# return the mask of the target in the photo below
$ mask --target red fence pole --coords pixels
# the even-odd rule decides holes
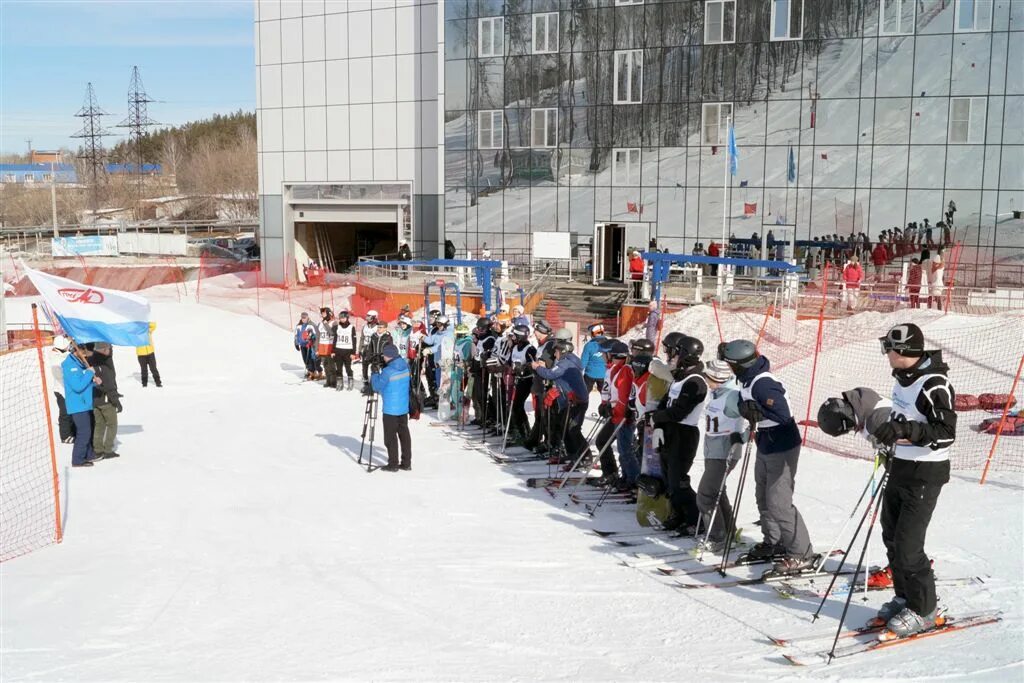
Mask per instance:
[[[39,327],[37,306],[34,302],[31,306],[32,310],[34,334],[42,388],[42,396],[46,418],[46,429],[49,443],[54,500],[56,542],[61,543],[63,533],[61,519],[61,513],[59,491],[59,481],[55,453],[55,445],[52,426],[52,420],[43,354],[42,335]]]
[[[824,307],[824,302],[819,312],[819,322],[811,377],[807,401],[807,407],[804,425],[804,430],[802,438],[802,444],[806,445],[807,434],[810,418],[811,409],[816,372],[823,337]]]
[[[957,243],[953,249],[953,257],[951,267],[951,273],[949,281],[949,286],[946,291],[946,298],[944,315],[948,313],[951,302],[952,291],[955,286],[956,279],[956,274],[960,256],[962,251],[962,243]]]
[[[755,350],[758,350],[761,339],[762,340],[772,308],[771,306],[767,306],[761,328],[760,328],[757,339],[755,343]]]
[[[716,323],[720,339],[720,342],[724,342],[724,338],[721,327],[719,317],[716,301],[715,299],[712,299],[712,305]]]
[[[1014,400],[1014,394],[1024,368],[1024,354],[1022,356],[1006,402],[1002,414],[981,478],[979,483],[984,485],[998,443],[1005,424],[1009,409]]]

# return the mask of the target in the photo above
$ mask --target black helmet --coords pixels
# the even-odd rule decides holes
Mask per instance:
[[[653,356],[655,349],[654,344],[646,338],[639,338],[631,341],[629,347],[632,355],[644,355]]]
[[[676,351],[675,348],[679,340],[684,336],[682,333],[673,331],[668,333],[662,340],[662,344],[670,356],[675,355]]]
[[[751,341],[740,339],[720,344],[718,348],[718,357],[733,366],[741,368],[749,368],[754,364],[759,356],[755,346]]]
[[[818,427],[829,436],[835,437],[850,433],[856,426],[856,420],[852,405],[844,398],[828,398],[820,407],[817,414]]]
[[[483,317],[478,318],[475,326],[477,330],[482,331],[487,330],[490,326],[490,320],[485,316],[481,316]]]
[[[676,352],[680,366],[689,366],[694,365],[700,361],[704,351],[703,343],[697,338],[685,335],[682,335],[675,345]]]
[[[619,340],[611,340],[610,343],[603,346],[603,352],[613,358],[627,358],[629,355],[629,348],[625,343]]]
[[[652,356],[648,354],[634,354],[630,361],[630,365],[634,373],[634,376],[638,377],[646,373],[652,360]]]
[[[548,336],[552,334],[553,331],[550,325],[544,319],[534,322],[534,329],[537,333]]]
[[[528,338],[530,331],[528,326],[524,324],[516,324],[512,329],[512,335],[518,339],[516,340],[525,340]]]
[[[569,340],[560,339],[555,341],[553,344],[554,349],[559,351],[563,355],[571,353],[574,351],[574,347],[573,343]]]
[[[892,351],[904,356],[918,357],[924,354],[924,336],[922,330],[916,324],[906,323],[891,328],[885,336],[879,338],[883,354]]]

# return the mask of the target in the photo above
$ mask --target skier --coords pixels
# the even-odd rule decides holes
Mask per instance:
[[[511,411],[511,421],[508,430],[508,444],[520,446],[526,444],[530,431],[530,425],[525,409],[525,402],[530,394],[533,381],[533,373],[532,364],[537,358],[537,350],[529,341],[530,331],[528,325],[516,325],[512,331],[513,344],[510,356],[511,369],[514,379],[513,393]]]
[[[532,363],[533,372],[542,380],[551,383],[551,387],[546,390],[541,403],[550,411],[560,410],[565,412],[568,420],[565,427],[565,454],[562,460],[573,463],[588,451],[589,447],[582,433],[582,427],[587,411],[589,394],[585,383],[581,361],[573,352],[574,346],[570,340],[558,339],[552,341],[547,349],[551,355],[552,363],[549,369],[542,360],[537,360]],[[589,463],[591,457],[584,457],[581,462]]]
[[[365,323],[361,331],[358,347],[358,355],[362,362],[363,394],[367,394],[369,385],[368,380],[370,365],[367,355],[369,351],[371,341],[377,333],[379,325],[377,310],[372,309],[367,311],[365,319]]]
[[[338,320],[335,330],[335,359],[336,373],[339,378],[344,370],[347,376],[345,380],[345,389],[351,390],[354,382],[352,366],[353,356],[356,352],[356,333],[355,326],[350,322],[348,310],[341,310],[338,314]]]
[[[296,325],[294,343],[296,350],[300,351],[306,371],[305,378],[309,380],[316,378],[317,372],[316,337],[316,328],[311,321],[307,312],[301,312],[299,323]]]
[[[607,368],[605,358],[602,351],[608,340],[604,334],[604,326],[600,323],[594,323],[587,328],[590,338],[584,346],[581,353],[581,361],[583,365],[585,378],[588,388],[588,392],[593,390],[595,384],[600,392],[604,392],[604,379],[607,373]]]
[[[842,274],[843,284],[840,301],[840,306],[845,305],[847,311],[853,311],[858,302],[859,295],[861,284],[864,278],[864,273],[857,256],[850,256],[843,268]]]
[[[712,394],[705,407],[704,472],[697,488],[697,504],[702,516],[704,527],[710,529],[708,536],[709,549],[717,551],[724,542],[727,530],[734,528],[733,513],[725,487],[726,479],[740,458],[743,445],[749,438],[749,430],[739,412],[739,388],[727,363],[716,359],[706,365],[703,373]],[[716,499],[718,503],[717,512],[715,508]]]
[[[337,388],[337,370],[334,358],[337,322],[334,318],[332,310],[328,307],[320,308],[321,320],[317,327],[317,353],[321,366],[325,372],[320,375],[326,377],[324,388]]]
[[[769,360],[758,353],[753,343],[747,340],[735,340],[719,346],[719,357],[729,364],[741,387],[740,414],[756,427],[755,438],[756,450],[755,471],[756,499],[761,518],[763,541],[755,545],[745,556],[750,560],[776,560],[775,571],[786,573],[813,567],[820,557],[814,554],[805,523],[792,501],[801,446],[800,434],[790,409],[785,387],[778,378],[771,374]]]
[[[99,458],[115,458],[120,456],[114,449],[118,425],[117,415],[122,412],[122,407],[116,381],[116,373],[113,362],[111,345],[105,341],[92,344],[93,350],[89,362],[100,382],[93,387],[93,416],[94,420],[93,439],[93,450]]]
[[[530,319],[525,313],[525,308],[521,305],[515,305],[512,310],[513,315],[512,322],[513,326],[520,325],[524,325],[529,329],[530,323]]]
[[[545,380],[535,371],[532,381],[531,388],[534,410],[534,423],[524,446],[537,454],[544,454],[548,448],[545,439],[547,420],[547,412],[543,404],[543,397],[546,391]],[[544,320],[538,320],[533,327],[536,344],[538,362],[544,362],[546,367],[548,362],[553,362],[554,357],[553,350],[552,330],[549,324]]]
[[[161,377],[156,365],[155,350],[153,339],[153,333],[158,325],[154,322],[148,323],[148,331],[147,344],[136,348],[136,351],[141,372],[141,383],[144,388],[148,383],[148,372],[152,371],[155,384],[158,388],[162,386]]]
[[[954,390],[947,377],[948,367],[942,360],[941,351],[926,351],[923,331],[916,325],[907,323],[893,327],[880,341],[896,381],[892,394],[892,410],[889,420],[876,428],[871,435],[880,443],[893,447],[881,512],[882,535],[893,576],[895,597],[880,608],[873,624],[880,625],[884,621],[888,631],[882,638],[903,637],[933,628],[943,622],[938,615],[934,576],[924,545],[927,529],[943,485],[949,481],[950,469],[948,450],[955,440],[957,416],[954,410]]]
[[[382,367],[374,371],[371,378],[372,389],[381,395],[381,410],[385,444],[388,454],[388,464],[381,469],[385,471],[411,470],[411,439],[408,426],[409,408],[409,393],[410,378],[408,365],[394,344],[388,343],[378,352],[382,360]]]
[[[454,366],[452,392],[452,400],[455,407],[455,414],[459,424],[464,425],[466,421],[465,415],[470,402],[470,397],[466,395],[469,381],[468,370],[472,360],[473,344],[469,327],[462,322],[455,326]]]
[[[75,429],[75,437],[72,455],[72,467],[91,467],[93,463],[104,458],[94,451],[92,434],[93,386],[101,384],[101,380],[90,366],[84,349],[71,341],[70,352],[61,365],[64,382],[64,391],[67,411],[74,423]]]
[[[427,366],[429,397],[423,402],[424,408],[438,408],[439,401],[438,388],[440,384],[437,374],[444,371],[446,367],[450,371],[452,359],[451,350],[445,348],[445,340],[450,340],[452,348],[454,347],[454,330],[450,329],[450,321],[447,315],[437,314],[432,321],[432,333],[420,339],[420,347],[422,354],[428,358]],[[430,371],[431,366],[436,370]]]
[[[494,424],[488,424],[487,403],[487,386],[488,380],[484,366],[493,349],[496,338],[491,330],[491,321],[486,317],[480,317],[477,322],[474,332],[475,343],[474,348],[474,360],[471,366],[474,379],[473,400],[474,408],[474,418],[469,424],[488,430]]]
[[[433,355],[440,352],[439,344],[434,349],[432,342],[427,340],[436,333],[438,328],[437,321],[441,314],[440,310],[436,308],[431,308],[428,314],[428,323],[429,331],[420,341],[422,371],[425,376],[428,390],[428,397],[424,402],[424,407],[436,408],[438,401],[437,393],[438,379],[437,359]]]
[[[607,370],[602,391],[602,402],[598,411],[607,421],[598,433],[595,444],[601,454],[602,483],[623,492],[635,489],[639,470],[634,447],[634,422],[629,406],[634,380],[632,368],[627,364],[630,349],[623,341],[611,340],[603,350],[607,361]],[[610,442],[615,435],[621,469],[616,464]]]
[[[411,361],[415,354],[415,349],[411,346],[412,320],[408,317],[403,315],[398,318],[397,325],[397,329],[394,335],[394,342],[399,351],[401,357]]]
[[[708,385],[702,374],[703,366],[701,360],[704,350],[703,343],[695,337],[681,335],[675,340],[673,359],[675,364],[672,373],[673,380],[668,392],[662,399],[656,411],[651,414],[654,448],[660,448],[666,476],[669,496],[672,506],[672,514],[663,526],[668,530],[680,529],[684,535],[694,535],[698,530],[699,516],[696,495],[691,486],[689,472],[695,458],[700,439],[699,424],[708,395]]]

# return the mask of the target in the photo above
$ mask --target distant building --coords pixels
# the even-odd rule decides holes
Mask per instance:
[[[31,150],[29,156],[29,163],[34,164],[51,164],[49,163],[59,164],[62,160],[62,156],[60,151]]]
[[[72,164],[48,163],[10,164],[0,163],[0,184],[9,184],[16,183],[27,184],[51,182],[52,175],[56,174],[57,183],[72,184],[79,182],[75,168]],[[136,164],[107,163],[105,167],[106,173],[112,175],[127,175],[135,173]],[[152,177],[161,175],[162,169],[161,164],[142,164],[143,175]]]

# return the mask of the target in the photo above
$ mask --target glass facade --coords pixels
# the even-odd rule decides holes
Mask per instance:
[[[531,231],[573,231],[587,243],[597,222],[648,223],[659,247],[681,252],[722,237],[723,223],[736,237],[793,231],[798,239],[863,231],[873,240],[881,230],[928,218],[934,225],[954,201],[956,236],[970,246],[963,258],[988,262],[1024,256],[1024,228],[1014,214],[1024,203],[1024,2],[1000,0],[447,0],[444,4],[444,233],[460,251],[488,244],[494,252],[529,248]],[[726,175],[729,122],[734,123],[739,158],[735,175]]]

